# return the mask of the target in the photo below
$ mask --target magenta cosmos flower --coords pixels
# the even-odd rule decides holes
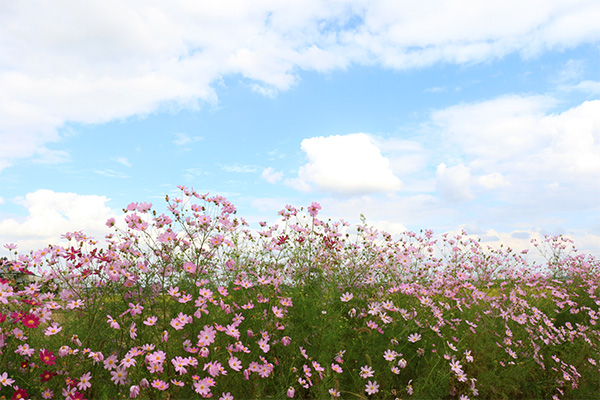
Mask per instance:
[[[41,349],[39,355],[40,353],[40,358],[42,362],[46,365],[53,365],[55,364],[56,356],[54,356],[53,352],[45,349]]]

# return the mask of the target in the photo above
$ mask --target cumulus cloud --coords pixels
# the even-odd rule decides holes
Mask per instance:
[[[105,225],[106,220],[114,216],[114,212],[105,204],[110,200],[104,196],[90,195],[81,195],[74,193],[62,193],[43,189],[28,194],[23,198],[15,201],[27,209],[28,215],[24,218],[8,218],[0,221],[0,243],[4,243],[9,240],[17,244],[20,252],[39,249],[50,244],[59,244],[61,235],[67,232],[82,231],[89,236],[101,238],[108,233],[108,229]]]
[[[485,175],[479,177],[478,181],[480,185],[487,189],[493,189],[500,188],[506,186],[510,184],[508,180],[501,174],[497,172]]]
[[[540,122],[555,103],[555,99],[545,96],[528,96],[508,95],[491,100],[454,106],[434,112],[431,118],[433,123],[441,129],[445,141],[457,145],[464,154],[493,162],[523,155],[545,145],[551,140],[550,133]]]
[[[450,107],[433,113],[432,120],[440,131],[446,146],[454,148],[459,155],[469,160],[469,166],[485,173],[479,182],[485,186],[491,183],[490,179],[495,175],[494,182],[499,183],[497,172],[509,180],[546,182],[548,179],[587,185],[591,183],[600,183],[600,100],[588,101],[559,113],[551,112],[557,100],[544,96],[517,96],[513,95],[482,102]]]
[[[203,102],[215,103],[218,99],[213,85],[226,76],[238,76],[248,81],[249,88],[270,97],[293,86],[299,81],[299,70],[309,70],[321,72],[342,69],[354,64],[377,65],[399,69],[424,67],[439,63],[477,63],[515,53],[529,57],[547,49],[572,47],[600,39],[600,26],[595,18],[600,12],[600,3],[581,0],[562,2],[504,0],[470,4],[467,11],[461,4],[436,0],[409,2],[346,0],[339,1],[309,0],[298,2],[251,2],[236,0],[227,3],[159,0],[137,4],[108,0],[97,5],[71,0],[30,5],[26,2],[9,2],[3,5],[0,21],[0,40],[3,44],[0,60],[0,142],[0,168],[5,168],[19,158],[37,157],[51,143],[60,141],[58,129],[68,122],[101,123],[134,115],[144,115],[160,109],[196,108]],[[183,137],[175,143],[187,142]]]
[[[325,137],[315,137],[303,140],[301,146],[308,159],[308,163],[300,168],[298,174],[298,181],[309,187],[313,186],[320,191],[345,195],[355,195],[380,192],[393,192],[401,189],[402,183],[392,172],[389,160],[383,156],[371,137],[363,133],[344,135],[336,135]]]
[[[473,195],[471,192],[470,185],[471,177],[470,170],[467,166],[460,164],[454,166],[448,167],[443,163],[438,165],[436,172],[436,188],[447,201],[455,202],[467,201],[473,199]]]

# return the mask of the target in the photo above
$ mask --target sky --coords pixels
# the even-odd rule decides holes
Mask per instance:
[[[507,245],[519,250],[530,247],[530,240],[556,234],[568,235],[581,251],[600,256],[600,4],[595,0],[409,1],[381,0],[223,1],[161,0],[97,2],[74,0],[43,2],[0,0],[0,244],[15,243],[21,253],[61,243],[60,235],[77,230],[100,239],[107,233],[106,219],[120,215],[129,202],[151,202],[159,210],[165,208],[164,196],[178,194],[177,184],[229,198],[247,222],[276,221],[278,211],[288,204],[298,207],[320,202],[322,216],[357,223],[362,213],[369,223],[396,236],[407,230],[431,229],[437,234],[465,231],[490,246]],[[0,256],[10,254],[2,246]]]

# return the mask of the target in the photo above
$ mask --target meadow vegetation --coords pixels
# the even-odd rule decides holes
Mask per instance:
[[[595,398],[600,393],[599,316],[600,262],[593,257],[578,253],[567,237],[548,237],[536,246],[547,259],[542,265],[528,262],[526,252],[516,253],[509,248],[491,249],[463,233],[435,238],[432,231],[406,232],[396,239],[363,223],[353,227],[343,221],[320,220],[318,203],[299,209],[285,205],[275,226],[262,222],[259,230],[252,230],[229,201],[219,196],[203,195],[181,186],[181,198],[167,198],[168,214],[158,214],[149,203],[131,203],[124,211],[124,228],[113,219],[106,222],[114,231],[101,242],[80,232],[66,233],[66,246],[52,246],[22,255],[10,244],[12,269],[44,274],[41,282],[20,283],[4,278],[0,283],[0,397],[16,399],[64,398],[69,399],[189,399],[193,398],[240,399],[530,399]]]

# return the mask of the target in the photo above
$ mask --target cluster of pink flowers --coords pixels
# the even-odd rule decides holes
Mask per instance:
[[[464,400],[484,391],[475,363],[492,355],[498,369],[523,368],[552,377],[546,393],[573,398],[586,377],[600,372],[598,321],[600,304],[597,280],[600,262],[572,253],[557,261],[569,242],[559,238],[548,238],[551,262],[545,270],[528,267],[524,254],[484,249],[468,235],[442,236],[443,254],[436,253],[438,244],[429,230],[421,235],[409,232],[399,240],[367,226],[358,226],[359,240],[351,243],[342,233],[347,223],[320,221],[317,202],[306,208],[310,223],[301,223],[303,210],[286,205],[276,226],[261,223],[261,231],[253,233],[243,219],[235,216],[235,207],[221,196],[201,195],[182,186],[183,198],[168,199],[169,216],[153,212],[150,203],[130,203],[121,222],[111,218],[106,224],[115,229],[104,248],[79,231],[65,234],[69,246],[48,248],[15,258],[14,269],[43,271],[43,282],[20,285],[0,279],[0,388],[10,388],[13,399],[63,397],[67,399],[91,398],[105,386],[112,395],[124,390],[131,398],[193,396],[230,400],[237,396],[340,397],[346,391],[381,398],[427,395],[429,383],[416,372],[420,365],[444,365],[438,378],[451,388],[447,395]],[[585,353],[585,359],[577,361],[569,348]],[[189,205],[190,198],[201,202]]]

